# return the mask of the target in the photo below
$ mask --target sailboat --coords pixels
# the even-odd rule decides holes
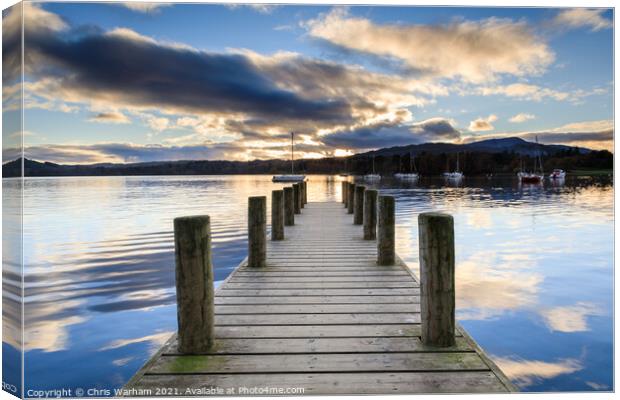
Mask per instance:
[[[375,158],[373,154],[372,159],[372,172],[373,173],[364,175],[364,180],[371,181],[376,181],[381,179],[381,177],[380,175],[375,173]]]
[[[351,175],[348,172],[348,157],[346,157],[345,160],[345,172],[338,175],[342,177],[347,177]]]
[[[539,150],[537,148],[536,155],[534,162],[534,167],[533,172],[525,172],[521,167],[521,171],[517,174],[519,179],[521,183],[538,184],[542,182],[544,178],[544,174],[542,165],[542,161]],[[536,135],[536,142],[538,145],[538,139]]]
[[[457,155],[456,170],[451,172],[449,170],[449,166],[448,164],[447,171],[443,174],[444,178],[452,180],[458,180],[463,178],[464,174],[460,171],[459,170],[459,154],[457,151]]]
[[[410,164],[409,168],[410,172],[408,173],[400,173],[400,172],[395,174],[395,178],[402,180],[416,180],[419,178],[419,174],[413,170],[417,169],[415,167],[414,156],[412,152],[410,155]]]
[[[294,172],[294,132],[291,132],[291,174],[277,175],[273,176],[272,181],[275,182],[301,182],[305,181],[305,175],[295,175]]]

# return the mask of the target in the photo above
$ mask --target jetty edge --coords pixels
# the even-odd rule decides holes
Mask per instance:
[[[362,199],[367,196],[346,196],[344,206],[337,202],[306,202],[292,225],[285,226],[284,239],[265,241],[260,237],[266,216],[262,199],[256,215],[248,215],[249,233],[261,244],[266,243],[266,252],[254,251],[258,267],[249,266],[246,257],[214,291],[212,310],[214,315],[213,344],[208,350],[179,352],[179,333],[172,336],[121,389],[120,396],[267,395],[462,393],[497,393],[518,391],[502,371],[454,318],[454,285],[433,287],[428,280],[421,282],[394,251],[393,227],[381,226],[384,232],[375,239],[363,239],[373,227],[356,225],[348,212],[350,200]],[[454,248],[442,248],[434,254],[421,247],[420,261],[426,251],[428,269],[421,265],[421,275],[438,268],[453,277]],[[379,197],[377,209],[363,207],[378,224],[394,224],[392,201]],[[449,216],[443,214],[424,217],[439,219],[444,225],[438,229],[429,228],[431,247],[450,241]],[[440,320],[430,322],[429,312],[421,307],[432,307],[441,314]],[[356,193],[350,182],[343,182],[343,193]],[[379,266],[379,256],[388,260],[393,251],[393,263]],[[422,302],[421,291],[432,299]],[[258,207],[255,199],[249,211]],[[272,206],[283,207],[278,199]],[[249,251],[257,245],[250,240]]]

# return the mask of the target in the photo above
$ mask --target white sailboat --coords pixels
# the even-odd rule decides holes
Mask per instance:
[[[414,156],[412,152],[410,155],[410,169],[409,167],[410,172],[408,173],[397,173],[394,175],[396,179],[403,180],[416,180],[419,178],[419,174],[413,170],[417,169],[415,167]]]
[[[448,167],[446,172],[443,174],[444,178],[451,180],[459,180],[463,178],[464,174],[460,171],[459,170],[459,154],[457,151],[457,157],[456,170],[454,171],[449,171],[449,167]]]
[[[376,157],[372,156],[372,172],[373,173],[364,175],[364,180],[369,181],[376,181],[381,179],[381,175],[375,173],[375,158]]]
[[[294,132],[291,132],[291,174],[279,175],[275,175],[272,179],[273,182],[301,182],[305,181],[305,175],[294,174]]]

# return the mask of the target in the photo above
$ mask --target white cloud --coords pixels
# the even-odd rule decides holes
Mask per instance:
[[[540,101],[546,98],[552,98],[559,101],[566,100],[571,98],[571,93],[559,91],[547,88],[541,87],[537,85],[522,83],[513,83],[515,84],[492,86],[484,86],[475,89],[475,92],[484,96],[493,95],[501,95],[534,101]]]
[[[541,311],[541,315],[544,319],[547,326],[554,331],[565,332],[579,332],[588,331],[587,318],[589,316],[601,315],[601,310],[593,304],[581,302],[571,306],[563,306],[546,309]]]
[[[492,114],[485,118],[481,117],[470,122],[468,129],[473,132],[484,131],[489,131],[494,129],[492,122],[497,121],[497,115]]]
[[[329,13],[304,24],[310,35],[352,50],[400,60],[413,70],[439,77],[460,78],[465,81],[478,83],[493,80],[503,74],[518,76],[543,73],[554,60],[554,54],[544,41],[533,33],[532,29],[523,21],[514,21],[510,19],[490,18],[479,21],[471,21],[461,20],[441,25],[379,25],[368,19],[350,16],[345,8],[336,8]]]
[[[554,24],[563,28],[579,28],[583,27],[588,28],[593,32],[605,29],[609,29],[613,27],[612,21],[603,17],[603,13],[607,10],[603,9],[572,8],[561,11],[554,19]]]
[[[573,359],[565,359],[555,362],[551,362],[535,360],[528,360],[498,357],[493,357],[493,360],[508,377],[518,386],[522,388],[529,386],[542,380],[554,378],[560,375],[569,374],[583,369],[583,366],[579,360]]]
[[[133,1],[129,2],[125,2],[118,5],[120,5],[137,12],[146,13],[153,13],[158,12],[161,8],[171,6],[171,4],[163,3],[155,3],[139,1]]]
[[[520,113],[516,115],[515,115],[509,119],[510,122],[515,123],[520,123],[528,121],[536,118],[535,115],[526,113]]]

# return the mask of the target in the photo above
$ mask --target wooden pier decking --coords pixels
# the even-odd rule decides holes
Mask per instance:
[[[352,224],[352,215],[338,202],[307,203],[301,215],[295,215],[295,225],[286,227],[285,241],[268,241],[267,268],[247,268],[245,261],[220,285],[215,294],[215,329],[216,343],[211,353],[200,355],[184,355],[177,352],[176,335],[123,387],[133,394],[181,396],[206,393],[198,391],[221,389],[220,394],[244,395],[238,388],[281,388],[281,392],[275,391],[260,394],[349,394],[509,392],[516,389],[461,327],[457,326],[456,346],[446,348],[423,346],[420,337],[420,320],[419,285],[416,278],[401,260],[391,266],[377,266],[377,241],[363,239],[362,226]],[[303,388],[303,392],[286,392],[286,388]]]

